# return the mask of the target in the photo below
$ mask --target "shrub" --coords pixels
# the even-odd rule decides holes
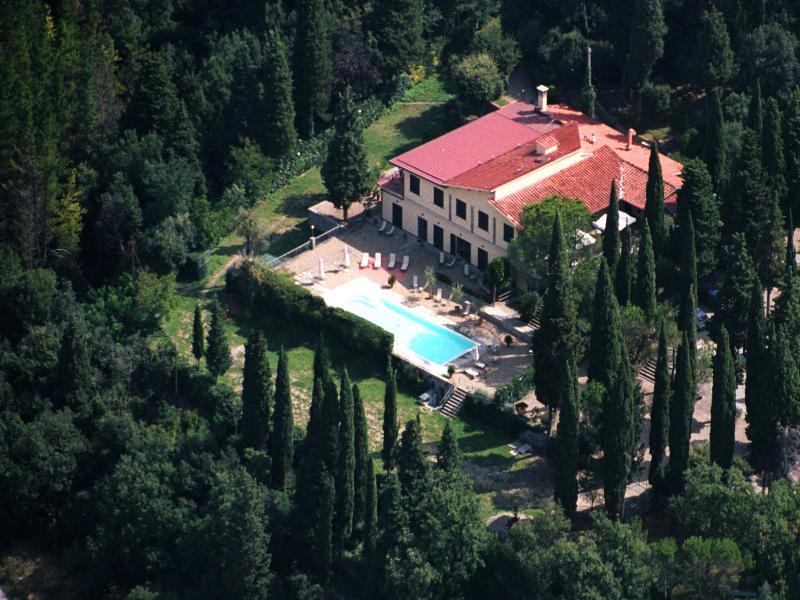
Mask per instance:
[[[667,84],[656,84],[649,82],[642,88],[642,106],[644,114],[653,119],[667,114],[670,108],[671,100],[671,87]]]
[[[501,387],[497,389],[493,398],[494,405],[499,409],[507,411],[513,410],[514,403],[523,398],[534,386],[534,368],[530,367],[520,375],[514,377]]]
[[[498,407],[495,402],[480,394],[468,394],[464,406],[464,412],[465,416],[472,417],[483,421],[513,436],[517,436],[527,430],[531,429],[528,425],[525,420],[517,416],[513,411],[513,404],[510,410],[505,410]]]
[[[453,68],[453,77],[460,99],[469,105],[476,108],[498,97],[503,90],[503,80],[493,59],[487,53],[478,53],[468,55],[456,62]]]
[[[519,308],[521,320],[526,323],[529,323],[534,317],[539,309],[541,302],[541,298],[539,294],[534,291],[528,291],[519,299]]]
[[[322,331],[328,339],[341,340],[344,345],[361,354],[382,357],[392,350],[393,336],[369,321],[338,308],[328,307],[321,298],[296,285],[289,275],[264,268],[252,261],[246,261],[241,267],[229,270],[226,276],[226,290],[237,298],[246,307],[282,321],[295,323],[310,331]]]
[[[511,36],[503,32],[502,28],[498,19],[493,19],[476,32],[474,44],[476,51],[486,53],[494,60],[501,75],[506,79],[520,61],[521,53],[516,40]]]
[[[179,275],[181,280],[190,282],[200,280],[206,277],[207,273],[207,255],[204,253],[193,252],[186,256],[186,261],[180,270]]]
[[[397,279],[395,275],[391,275],[388,279],[387,284],[389,288],[393,288],[395,284],[397,281]]]
[[[447,373],[449,378],[452,378],[456,370],[455,365],[451,364],[449,364],[447,368]]]
[[[513,338],[510,334],[506,334],[506,335],[504,338],[504,343],[508,346],[510,347],[513,343]]]

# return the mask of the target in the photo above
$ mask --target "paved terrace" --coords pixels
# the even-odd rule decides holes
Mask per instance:
[[[429,265],[452,280],[461,282],[465,289],[480,289],[480,279],[464,276],[464,262],[459,260],[451,268],[439,264],[439,250],[396,228],[390,236],[380,232],[373,220],[367,219],[357,222],[351,222],[345,231],[316,245],[315,249],[299,254],[280,265],[301,279],[307,275],[313,282],[308,289],[320,295],[354,279],[365,277],[382,286],[386,286],[390,275],[398,279],[391,292],[401,295],[406,306],[426,308],[440,318],[440,324],[446,324],[482,345],[480,361],[487,365],[478,378],[470,378],[462,369],[474,366],[474,356],[463,357],[455,363],[459,370],[452,380],[462,388],[490,394],[514,376],[523,372],[531,363],[527,342],[515,338],[510,347],[505,345],[504,340],[507,332],[475,314],[475,307],[484,303],[466,292],[460,303],[463,309],[466,300],[472,304],[470,316],[464,317],[462,311],[457,311],[453,302],[437,303],[433,297],[438,289],[442,289],[442,296],[446,301],[450,296],[452,287],[438,281],[433,287],[421,292],[413,293],[413,277],[417,277],[419,287],[425,285],[425,269]],[[350,256],[350,269],[344,269],[344,251],[346,245]],[[359,267],[364,251],[370,254],[368,266],[364,268]],[[409,269],[405,272],[399,270],[405,255],[410,258]],[[382,254],[381,267],[375,269],[374,260],[376,251]],[[388,269],[390,253],[396,253],[395,269]],[[319,260],[323,260],[325,280],[319,278]],[[446,255],[446,264],[453,258]]]

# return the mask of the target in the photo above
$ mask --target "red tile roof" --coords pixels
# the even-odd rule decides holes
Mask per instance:
[[[605,145],[596,149],[592,155],[534,184],[507,196],[489,202],[514,224],[519,225],[519,216],[526,205],[533,204],[551,195],[568,196],[582,200],[592,214],[602,212],[608,205],[611,179],[614,179],[622,193],[622,200],[639,209],[644,209],[646,194],[647,171],[621,158],[611,147]],[[668,206],[674,204],[676,187],[665,182],[665,201]],[[621,173],[624,179],[620,185]]]

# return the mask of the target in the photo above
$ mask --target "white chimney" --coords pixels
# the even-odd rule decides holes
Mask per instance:
[[[537,102],[536,106],[540,112],[546,112],[548,107],[548,103],[547,96],[549,88],[542,84],[536,87],[537,93]]]

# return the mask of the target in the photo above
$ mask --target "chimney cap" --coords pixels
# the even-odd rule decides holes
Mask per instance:
[[[541,93],[544,93],[549,91],[549,89],[546,85],[542,84],[541,84],[537,86],[536,90]]]

